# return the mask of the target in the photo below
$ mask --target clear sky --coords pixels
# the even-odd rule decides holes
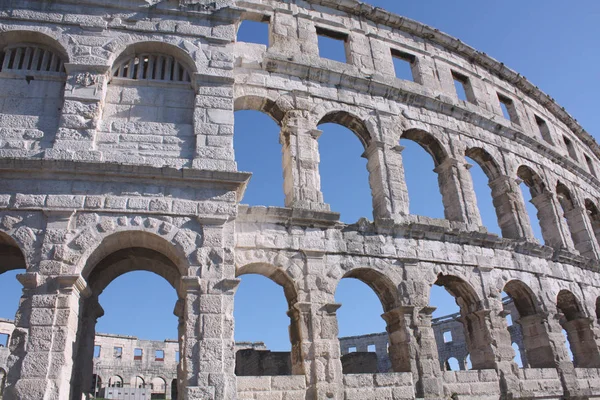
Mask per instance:
[[[600,132],[600,121],[597,110],[597,94],[600,88],[597,41],[600,36],[600,2],[593,0],[566,1],[562,0],[495,1],[465,0],[451,2],[446,0],[409,1],[389,0],[372,0],[372,4],[431,25],[490,55],[525,76],[565,107],[592,134]],[[149,339],[176,338],[177,321],[172,312],[176,298],[174,290],[161,278],[148,273],[139,272],[124,275],[113,282],[99,298],[107,314],[98,320],[97,331],[131,335]],[[361,217],[372,219],[371,197],[362,145],[352,132],[335,125],[321,125],[323,134],[319,140],[321,159],[320,169],[324,196],[334,211],[341,212],[343,221],[353,223]],[[235,148],[239,169],[255,173],[242,203],[254,205],[283,206],[281,158],[281,147],[278,140],[279,128],[270,118],[257,112],[244,111],[236,113]],[[256,276],[244,276],[236,296],[235,311],[237,341],[265,341],[272,350],[286,350],[290,348],[287,330],[286,302],[280,287],[264,278]],[[371,289],[357,281],[344,279],[337,288],[336,300],[342,304],[338,317],[341,337],[384,331],[381,305]],[[444,216],[432,160],[422,149],[410,142],[402,142],[406,149],[403,153],[412,213],[437,217]],[[476,165],[471,169],[483,219],[490,232],[499,233],[485,177]],[[0,276],[0,317],[13,318],[17,307],[20,288],[12,272]],[[431,304],[438,307],[437,316],[458,311],[452,299],[448,300],[443,289],[435,288]]]

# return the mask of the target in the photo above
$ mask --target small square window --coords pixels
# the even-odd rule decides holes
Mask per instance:
[[[143,356],[143,349],[139,348],[135,348],[134,351],[134,361],[141,361]]]
[[[329,30],[323,28],[317,27],[318,45],[320,57],[344,63],[347,63],[349,59],[347,48],[347,43],[348,37],[346,34]]]
[[[376,352],[376,346],[374,345],[368,345],[367,350],[369,352]]]
[[[548,143],[552,145],[554,144],[548,125],[545,120],[540,117],[536,115],[535,114],[535,118],[538,129],[543,139]]]
[[[395,76],[399,79],[416,82],[418,81],[417,60],[416,56],[396,49],[391,49],[392,60],[394,64]]]
[[[0,347],[8,347],[9,343],[9,338],[11,337],[7,334],[3,334],[5,333],[1,334],[0,335]]]
[[[164,351],[162,350],[156,350],[155,353],[155,361],[164,361]]]
[[[453,341],[452,334],[452,332],[450,331],[446,331],[442,333],[444,334],[443,335],[444,343],[449,343]]]
[[[498,93],[498,98],[504,117],[509,120],[513,123],[519,125],[519,120],[517,112],[513,100],[503,95]]]
[[[566,147],[569,155],[572,159],[576,160],[578,159],[577,156],[575,148],[571,140],[565,136],[563,136],[563,140]]]
[[[357,348],[355,347],[349,347],[348,349],[348,353],[350,353],[357,352]]]
[[[113,350],[114,358],[122,358],[122,352],[123,348],[121,347],[114,347],[114,352]]]
[[[592,161],[590,157],[586,155],[584,155],[589,171],[595,178],[596,176],[596,174],[594,166]]]
[[[269,45],[269,23],[270,21],[268,16],[265,16],[261,21],[251,20],[243,20],[240,25],[238,30],[237,39],[238,42],[242,42],[260,44],[265,45],[267,48]]]
[[[505,318],[506,318],[507,323],[507,327],[508,325],[509,327],[513,325],[513,322],[511,314],[507,314]]]
[[[180,353],[181,352],[177,351],[175,353],[175,360],[176,362],[180,362]]]
[[[93,357],[96,358],[100,358],[101,352],[101,346],[99,345],[95,345],[94,348],[94,353]]]
[[[456,92],[458,98],[463,101],[468,102],[475,104],[475,99],[473,90],[471,84],[470,80],[467,76],[454,71],[451,72],[453,79]]]

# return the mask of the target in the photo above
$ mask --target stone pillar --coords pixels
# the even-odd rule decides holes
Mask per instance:
[[[233,144],[234,122],[233,75],[229,72],[222,76],[217,76],[201,74],[194,74],[193,86],[196,92],[193,121],[196,140],[196,145],[193,162],[193,168],[209,170],[230,171],[237,171],[234,153]]]
[[[594,336],[592,328],[593,320],[588,318],[583,317],[564,322],[563,327],[567,333],[568,340],[571,346],[571,350],[574,358],[574,363],[577,368],[600,368],[600,350]]]
[[[424,307],[402,306],[387,312],[382,316],[388,324],[387,329],[389,336],[389,355],[395,372],[412,372],[416,387],[416,396],[420,398],[440,398],[443,393],[443,384],[442,373],[440,369],[436,342],[434,332],[431,325],[432,315],[434,307]]]
[[[367,148],[363,156],[367,158],[367,168],[369,172],[369,181],[371,189],[373,201],[373,211],[375,219],[396,219],[400,216],[409,215],[409,202],[408,193],[404,177],[404,171],[401,154],[403,147],[399,146],[392,147],[382,142],[372,141]]]
[[[480,310],[464,313],[461,311],[461,316],[459,320],[464,326],[464,331],[468,349],[471,359],[472,369],[494,369],[497,367],[496,360],[496,356],[494,352],[492,336],[488,329],[490,324],[490,310]]]
[[[24,299],[21,303],[19,313],[28,316],[19,321],[18,331],[28,330],[28,334],[13,338],[12,342],[25,339],[26,354],[20,360],[16,360],[12,354],[8,363],[12,367],[4,400],[33,400],[46,399],[69,400],[72,387],[73,360],[78,355],[75,354],[80,302],[80,297],[90,294],[85,281],[80,275],[66,275],[54,277],[43,276],[33,272],[19,276],[21,283],[25,286]],[[14,343],[17,358],[21,353],[20,344]]]
[[[567,220],[572,239],[576,248],[583,256],[594,259],[600,259],[600,247],[595,237],[594,230],[585,208],[577,205],[570,210],[565,211],[564,215]]]
[[[453,221],[463,222],[471,225],[480,226],[482,225],[481,219],[477,205],[471,178],[468,169],[468,164],[448,157],[434,169],[437,174],[445,212],[446,219]]]
[[[285,206],[292,208],[301,208],[319,211],[330,211],[329,205],[324,203],[323,197],[320,187],[319,163],[320,159],[317,140],[322,132],[314,126],[309,126],[306,117],[302,111],[289,111],[283,119],[280,139],[282,146],[282,159],[284,178]]]
[[[566,339],[562,331],[562,327],[559,321],[562,317],[562,313],[557,313],[555,308],[549,308],[549,317],[544,320],[550,346],[554,359],[554,364],[558,371],[566,398],[570,398],[576,395],[578,390],[578,382],[575,373],[575,367],[568,354]]]
[[[55,141],[52,148],[46,151],[46,157],[51,158],[96,161],[100,160],[102,154],[96,150],[95,137],[102,115],[109,76],[109,67],[105,65],[90,65],[64,64],[68,75],[65,88],[62,112]]]
[[[531,226],[519,187],[516,181],[510,177],[506,176],[500,176],[489,182],[492,197],[498,219],[498,223],[504,238],[515,239],[524,238],[529,241],[534,240],[534,236]]]
[[[569,249],[574,251],[574,245],[565,222],[558,212],[560,205],[554,195],[550,191],[547,191],[532,198],[531,201],[538,210],[537,216],[539,221],[543,237],[547,245],[552,247]]]
[[[307,400],[329,399],[341,400],[344,396],[343,375],[342,370],[336,311],[342,305],[334,303],[296,303],[294,307],[301,324],[302,352],[304,356],[304,365],[308,386]]]
[[[555,359],[555,353],[550,342],[547,329],[547,317],[537,314],[534,315],[522,316],[514,322],[520,325],[523,336],[523,349],[528,363],[531,368],[553,368],[556,366]]]
[[[95,339],[95,330],[97,319],[104,315],[104,311],[98,301],[97,296],[92,296],[84,301],[80,322],[78,336],[78,351],[77,358],[73,374],[73,389],[72,398],[77,399],[88,393],[93,384],[92,379],[94,371],[94,366],[93,362]]]

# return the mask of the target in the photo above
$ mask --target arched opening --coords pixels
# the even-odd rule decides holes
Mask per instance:
[[[322,194],[325,202],[331,205],[332,210],[340,213],[342,222],[354,223],[362,217],[372,219],[374,203],[376,194],[372,193],[373,185],[369,183],[371,178],[369,171],[377,167],[368,161],[369,155],[367,149],[371,141],[369,132],[363,122],[355,116],[345,112],[333,112],[322,118],[317,125],[323,131],[318,140],[319,144],[318,159]],[[352,136],[359,139],[354,140]]]
[[[466,150],[465,155],[472,166],[470,170],[478,206],[483,224],[490,232],[506,237],[511,237],[510,227],[501,228],[500,224],[505,218],[505,214],[513,212],[511,205],[506,203],[505,192],[495,181],[500,175],[500,168],[496,162],[489,153],[480,148],[471,148]]]
[[[468,353],[471,357],[473,369],[487,369],[494,368],[494,359],[493,349],[490,342],[490,336],[488,332],[484,317],[485,311],[482,306],[478,296],[473,287],[461,278],[451,275],[445,275],[440,273],[434,285],[442,287],[453,297],[460,310],[460,317],[453,315],[446,317],[450,320],[455,320],[463,325],[464,342],[466,346],[464,353],[456,356],[457,358],[464,359]],[[435,292],[432,287],[431,300],[430,301],[433,306],[440,303],[434,301]],[[440,322],[434,319],[433,324]],[[439,347],[437,352],[441,353]]]
[[[597,207],[593,201],[589,199],[585,199],[584,203],[586,211],[590,220],[594,236],[596,242],[600,247],[600,212]]]
[[[64,101],[64,91],[66,76],[64,65],[68,60],[66,52],[55,39],[37,32],[21,31],[11,31],[0,34],[0,97],[0,117],[4,114],[13,118],[17,114],[20,122],[13,128],[3,127],[4,152],[17,148],[20,152],[27,151],[31,155],[38,154],[41,150],[51,147],[57,130],[61,113],[61,106]]]
[[[446,360],[445,365],[444,371],[457,371],[461,369],[459,363],[458,359],[457,359],[454,357],[450,357],[450,358]]]
[[[511,280],[504,286],[503,297],[504,309],[506,314],[510,314],[513,324],[508,328],[512,342],[518,346],[519,352],[515,354],[515,362],[522,367],[527,368],[555,368],[554,352],[549,338],[544,315],[539,312],[535,295],[527,285],[521,281],[517,280]]]
[[[149,395],[149,387],[144,376],[150,376],[158,368],[172,369],[174,373],[182,373],[187,369],[178,367],[174,352],[186,352],[185,330],[186,304],[181,284],[182,271],[187,271],[186,258],[172,245],[156,235],[139,231],[117,233],[106,237],[87,259],[81,276],[88,282],[89,296],[81,299],[76,354],[72,379],[73,385],[71,399],[80,399],[92,386],[93,375],[112,376],[107,383],[107,387],[100,389],[100,396],[108,397],[107,390],[113,394],[111,388],[124,386],[129,392]],[[135,365],[134,370],[120,370],[119,365]],[[161,359],[155,358],[154,350],[163,352]],[[171,347],[166,339],[175,338]],[[190,371],[194,365],[188,365]]]
[[[515,354],[514,361],[517,365],[520,368],[524,368],[524,363],[523,363],[521,347],[515,342],[514,341],[511,345]]]
[[[573,293],[567,290],[561,290],[557,297],[557,306],[559,313],[559,321],[565,332],[573,358],[574,366],[580,368],[596,368],[600,367],[600,354],[591,325],[591,321],[586,316],[579,302]]]
[[[542,224],[542,214],[540,211],[543,201],[545,200],[543,195],[547,193],[546,186],[540,177],[531,168],[524,166],[520,166],[517,171],[517,175],[521,182],[520,186],[529,220],[531,226],[533,231],[534,237],[542,243],[550,244],[548,242],[550,237],[548,230],[552,228],[546,224]]]
[[[91,393],[93,396],[93,398],[98,398],[100,394],[100,392],[103,386],[102,384],[102,380],[100,376],[96,374],[92,374],[92,382]]]
[[[436,170],[447,157],[446,153],[439,142],[431,135],[423,131],[417,130],[408,130],[403,133],[400,142],[402,148],[402,160],[404,165],[405,179],[409,197],[409,214],[420,215],[435,218],[447,218],[443,196],[442,179]]]
[[[244,194],[243,203],[253,206],[262,205],[284,207],[284,195],[293,188],[284,188],[283,172],[282,168],[281,123],[284,114],[275,103],[267,99],[249,96],[236,99],[235,104],[234,144],[235,158],[239,171],[245,171],[252,172],[252,177]],[[292,168],[284,165],[284,168]]]
[[[335,294],[336,303],[342,304],[337,313],[338,333],[340,342],[342,369],[344,374],[399,372],[411,372],[411,366],[410,359],[408,355],[408,337],[404,315],[398,308],[398,299],[397,288],[391,280],[380,272],[367,268],[358,268],[347,272],[337,286]]]
[[[178,389],[177,380],[175,379],[174,378],[171,382],[171,400],[177,400],[178,398]]]
[[[449,358],[455,358],[459,360],[465,360],[468,354],[468,350],[466,342],[466,338],[463,324],[460,319],[460,310],[454,298],[444,287],[435,285],[430,289],[430,305],[436,309],[433,313],[432,325],[441,369],[446,371],[448,366],[446,362]],[[464,365],[459,365],[460,369],[464,369]]]
[[[197,137],[194,132],[194,115],[195,95],[191,82],[191,77],[195,71],[195,64],[184,51],[174,46],[157,42],[144,42],[127,47],[113,63],[111,75],[106,94],[101,124],[95,141],[98,150],[102,151],[105,160],[110,161],[128,156],[137,162],[156,162],[156,155],[160,153],[160,158],[165,166],[182,167],[190,164],[197,146],[210,145],[208,137],[213,139],[217,136],[203,136],[208,143],[196,143]]]
[[[586,222],[583,214],[576,205],[569,189],[562,183],[558,181],[556,188],[557,197],[562,210],[562,217],[569,229],[569,232],[573,241],[575,248],[579,251],[581,255],[592,258],[596,257],[595,247],[591,241],[596,239],[591,237],[587,230]]]
[[[151,395],[152,399],[166,399],[167,397],[167,387],[165,379],[161,377],[154,377],[153,379],[152,377],[151,388]]]
[[[300,315],[294,306],[297,301],[297,291],[292,278],[283,270],[267,264],[250,264],[237,269],[236,275],[242,279],[236,293],[234,303],[235,336],[236,344],[236,361],[235,372],[237,376],[261,376],[300,375],[304,374],[301,340]],[[279,297],[282,301],[274,302]]]

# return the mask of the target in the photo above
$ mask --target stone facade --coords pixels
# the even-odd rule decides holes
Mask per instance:
[[[23,291],[10,341],[5,393],[6,400],[79,400],[92,389],[93,353],[96,320],[103,312],[97,297],[114,278],[133,270],[147,270],[163,276],[177,292],[179,362],[177,384],[179,399],[257,399],[570,398],[600,397],[599,298],[600,183],[595,175],[600,161],[600,147],[566,111],[517,72],[438,30],[353,0],[311,0],[292,2],[273,0],[67,1],[23,1],[0,2],[0,239],[1,271],[21,268]],[[240,275],[263,274],[282,286],[289,304],[292,376],[235,377],[233,298]],[[334,291],[341,278],[358,278],[373,288],[381,300],[389,338],[392,374],[342,374]],[[318,126],[326,122],[344,124],[363,142],[372,193],[374,221],[363,219],[352,225],[343,225],[320,191]],[[239,204],[251,174],[238,171],[233,150],[234,110],[264,111],[280,124],[286,208],[245,207]],[[443,371],[438,359],[428,294],[433,284],[443,286],[458,299],[473,371]],[[446,219],[440,220],[409,215],[400,137],[423,145],[435,161]],[[479,163],[488,176],[503,238],[487,233],[482,226],[465,155]],[[512,297],[519,312],[529,369],[516,368],[502,303],[502,290]],[[236,43],[236,30],[243,19],[269,21],[270,46]],[[344,42],[347,64],[319,58],[318,35],[328,35]],[[541,245],[533,237],[519,183],[529,186],[545,242]],[[393,57],[410,62],[413,81],[395,78]],[[457,99],[455,79],[466,87],[467,101]],[[574,362],[568,355],[562,330],[567,331]]]

